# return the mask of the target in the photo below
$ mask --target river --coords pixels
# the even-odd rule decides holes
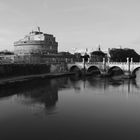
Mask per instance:
[[[99,78],[94,76],[83,78],[78,78],[74,76],[70,77],[66,77],[51,79],[46,79],[30,81],[13,85],[6,85],[0,87],[0,136],[1,140],[13,139],[14,140],[44,140],[84,140],[113,139],[111,140],[117,139],[121,140],[130,139],[134,140],[136,139],[140,139],[140,73],[137,73],[136,79],[132,80],[124,80],[120,79],[116,80],[112,79]]]

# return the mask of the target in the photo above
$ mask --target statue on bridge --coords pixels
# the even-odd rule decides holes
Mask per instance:
[[[89,55],[86,53],[82,56],[80,57],[83,58],[83,62],[86,63],[84,62],[88,62],[89,58]]]

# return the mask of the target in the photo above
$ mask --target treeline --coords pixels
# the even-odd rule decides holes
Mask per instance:
[[[128,58],[133,58],[134,63],[135,62],[139,62],[140,60],[140,55],[137,53],[136,52],[134,49],[124,48],[125,49],[119,48],[121,49],[112,48],[114,49],[110,49],[109,52],[110,56],[110,60],[116,62],[126,62],[127,58],[130,57]]]

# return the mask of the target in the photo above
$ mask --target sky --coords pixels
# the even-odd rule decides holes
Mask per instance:
[[[98,49],[99,43],[102,50],[106,51],[110,48],[120,48],[120,46],[123,48],[131,48],[136,50],[140,55],[140,1],[138,0],[23,0],[0,0],[0,50],[6,50],[4,49],[13,50],[14,48],[13,43],[18,40],[22,38],[27,34],[38,26],[45,33],[52,34],[56,37],[56,41],[58,42],[59,51],[67,51],[72,52],[80,50],[86,50],[87,47],[90,52]]]

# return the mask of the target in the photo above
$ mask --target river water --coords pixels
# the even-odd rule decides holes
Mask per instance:
[[[137,77],[135,80],[109,79],[103,79],[93,76],[79,79],[75,77],[65,77],[53,79],[45,79],[25,82],[14,85],[6,85],[0,87],[0,139],[3,140],[9,139],[28,140],[44,140],[84,140],[113,139],[131,139],[133,140],[140,139],[140,80],[139,73],[137,73]]]

